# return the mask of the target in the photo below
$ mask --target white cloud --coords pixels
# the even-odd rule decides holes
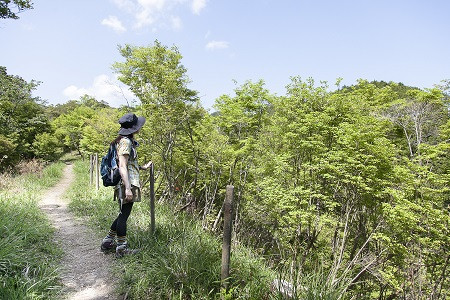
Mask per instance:
[[[212,50],[225,49],[229,47],[229,43],[225,41],[209,41],[205,47],[208,50]]]
[[[129,13],[133,12],[136,6],[132,0],[113,0],[114,2],[118,7],[119,8]]]
[[[180,30],[182,27],[182,23],[180,17],[173,17],[174,11],[179,11],[181,7],[189,7],[192,12],[193,13],[198,15],[206,6],[207,0],[112,0],[119,9],[124,13],[131,14],[134,20],[133,28],[138,29],[153,26],[152,30],[155,30],[155,27],[166,28],[171,28],[174,30]]]
[[[115,31],[119,33],[122,33],[126,31],[126,29],[122,24],[120,20],[115,16],[110,16],[106,19],[103,19],[101,24],[107,26],[111,28]]]
[[[165,6],[168,2],[169,1],[163,0],[138,0],[137,2],[144,8],[152,12],[159,11],[161,11]]]
[[[172,28],[177,31],[182,29],[182,22],[180,18],[176,16],[172,16],[171,18]]]
[[[192,3],[191,8],[194,14],[195,14],[199,15],[201,11],[206,5],[206,0],[193,0]]]
[[[136,13],[135,17],[136,21],[134,28],[141,28],[147,25],[149,25],[153,24],[155,20],[152,16],[150,12],[151,11],[145,10],[140,11],[142,12]]]
[[[69,100],[77,100],[82,96],[86,94],[96,98],[96,100],[101,101],[103,100],[107,102],[112,106],[117,107],[121,105],[126,105],[127,103],[131,105],[136,99],[133,93],[113,76],[109,76],[104,74],[102,74],[96,77],[95,77],[91,86],[87,88],[82,87],[78,87],[74,85],[69,86],[63,90],[63,95]]]
[[[71,100],[80,98],[82,95],[89,94],[89,92],[88,90],[83,88],[79,88],[74,85],[71,85],[69,86],[63,90],[63,95],[70,99]]]
[[[166,0],[137,0],[138,5],[137,8],[138,9],[135,14],[136,23],[134,28],[140,28],[144,27],[148,25],[152,25],[159,17],[160,13],[165,9]]]

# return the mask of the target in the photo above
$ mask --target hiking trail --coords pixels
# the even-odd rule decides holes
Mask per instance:
[[[61,276],[63,285],[64,285],[61,296],[69,300],[88,300],[121,299],[115,292],[116,281],[112,276],[111,271],[113,267],[112,256],[104,255],[100,250],[100,245],[101,241],[92,230],[75,218],[68,208],[68,203],[65,195],[71,183],[74,179],[73,166],[69,163],[64,169],[62,178],[56,185],[45,192],[40,201],[39,206],[46,213],[52,224],[56,228],[55,239],[64,252],[61,263]]]

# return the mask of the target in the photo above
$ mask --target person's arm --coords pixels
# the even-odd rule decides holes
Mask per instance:
[[[126,155],[119,155],[119,170],[123,183],[125,187],[125,199],[123,200],[130,201],[133,199],[133,194],[131,189],[131,185],[129,180],[128,171],[128,166],[127,168],[129,155],[125,154]]]
[[[152,161],[149,161],[148,163],[143,166],[139,166],[139,169],[142,170],[147,170],[152,165]]]

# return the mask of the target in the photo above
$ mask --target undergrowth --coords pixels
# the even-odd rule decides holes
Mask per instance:
[[[120,291],[130,299],[217,299],[222,297],[229,299],[271,299],[270,285],[271,281],[275,276],[273,272],[265,266],[263,259],[252,254],[252,252],[238,245],[234,245],[232,251],[230,289],[226,294],[221,294],[220,288],[221,250],[221,240],[202,229],[200,224],[189,216],[183,213],[174,213],[171,207],[158,202],[156,210],[156,232],[152,235],[149,230],[150,220],[148,198],[144,196],[142,203],[135,203],[133,210],[128,220],[128,240],[132,248],[138,248],[142,251],[137,255],[116,260],[115,271],[121,282]],[[101,187],[97,192],[95,186],[89,187],[89,178],[88,163],[80,161],[75,163],[76,182],[70,191],[71,209],[78,215],[88,218],[91,226],[95,227],[99,235],[99,239],[106,234],[111,223],[118,214],[118,205],[112,201],[112,188]]]
[[[38,167],[36,163],[22,164],[23,171],[21,176],[14,176],[10,174],[2,174],[2,186],[0,190],[0,218],[1,222],[0,231],[0,299],[56,299],[60,286],[59,277],[57,271],[57,258],[61,255],[61,251],[53,240],[53,230],[44,213],[39,210],[38,205],[39,196],[47,188],[55,184],[61,177],[64,164],[58,163],[50,165],[43,169]]]

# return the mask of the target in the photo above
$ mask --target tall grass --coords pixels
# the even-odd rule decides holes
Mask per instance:
[[[175,214],[169,206],[162,204],[157,204],[156,213],[157,230],[153,235],[149,231],[150,219],[148,202],[144,197],[143,202],[135,204],[128,222],[128,239],[131,247],[142,249],[138,255],[124,258],[116,261],[116,274],[121,280],[120,290],[128,295],[128,299],[216,299],[220,297],[221,243],[220,239],[204,231],[198,223],[190,217],[181,213]],[[273,296],[270,291],[270,284],[275,275],[270,269],[266,268],[263,259],[253,255],[250,251],[236,244],[232,249],[230,290],[224,297],[232,299],[269,299]],[[71,201],[70,207],[77,214],[88,218],[91,225],[99,231],[99,245],[101,236],[106,234],[111,223],[118,213],[118,205],[112,201],[112,188],[102,188],[98,191],[93,188],[88,188],[88,164],[82,161],[75,163],[75,169],[77,180],[70,193]]]
[[[57,270],[56,260],[62,253],[53,240],[53,230],[47,218],[39,209],[37,205],[41,192],[57,182],[61,176],[64,163],[53,164],[45,168],[34,168],[36,163],[31,162],[28,166],[24,165],[23,175],[17,176],[2,174],[2,186],[0,190],[0,218],[1,222],[0,231],[0,299],[55,299],[60,286]]]

